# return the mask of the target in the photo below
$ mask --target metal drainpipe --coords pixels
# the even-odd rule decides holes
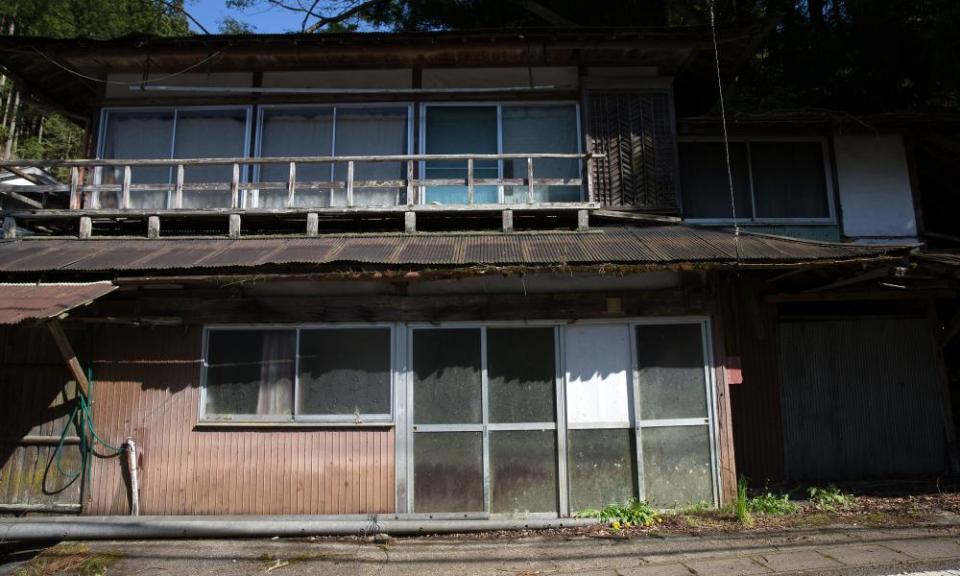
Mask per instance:
[[[131,503],[130,516],[139,516],[139,486],[137,468],[137,459],[136,444],[133,436],[126,439],[125,445],[127,456],[127,464],[130,480]]]
[[[315,535],[372,535],[380,533],[404,535],[531,529],[542,529],[596,525],[597,519],[489,519],[467,520],[404,519],[395,517],[388,519],[319,519],[309,516],[231,516],[209,517],[143,516],[135,518],[125,516],[103,517],[56,517],[0,519],[0,533],[8,540],[166,539],[256,537],[299,537]]]

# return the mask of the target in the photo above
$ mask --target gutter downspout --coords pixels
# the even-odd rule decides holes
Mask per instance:
[[[139,488],[137,468],[137,461],[136,444],[133,437],[128,437],[125,443],[125,447],[127,454],[127,464],[130,481],[131,503],[130,516],[139,516]]]

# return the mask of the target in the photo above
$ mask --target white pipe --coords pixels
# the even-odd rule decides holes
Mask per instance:
[[[125,444],[127,455],[127,463],[130,480],[131,504],[130,516],[139,516],[139,487],[137,467],[137,459],[136,446],[134,438],[128,437]]]
[[[464,519],[454,520],[382,518],[374,517],[366,519],[334,519],[305,516],[143,516],[135,518],[123,516],[105,517],[71,517],[17,518],[0,520],[0,532],[6,541],[54,540],[143,539],[266,537],[298,537],[314,535],[370,535],[380,533],[401,535],[531,529],[544,529],[595,525],[597,519],[539,518],[523,520],[511,519]]]
[[[524,92],[554,91],[559,88],[554,85],[515,86],[501,87],[463,88],[329,88],[285,87],[206,86],[170,85],[160,85],[145,84],[128,86],[130,91],[167,92],[229,93],[252,94],[319,94],[323,95],[356,94],[440,94]]]

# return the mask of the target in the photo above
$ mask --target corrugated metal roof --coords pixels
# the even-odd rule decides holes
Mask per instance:
[[[110,282],[94,282],[90,283],[64,283],[48,284],[26,283],[0,283],[0,324],[15,324],[28,319],[46,319],[90,302],[116,289]]]
[[[185,238],[147,239],[100,239],[88,240],[39,238],[0,242],[0,272],[35,272],[50,271],[111,272],[192,269],[250,268],[269,265],[352,263],[398,265],[466,266],[475,265],[582,265],[610,263],[648,265],[664,265],[680,263],[795,263],[859,259],[902,253],[910,247],[870,246],[824,243],[742,233],[738,241],[729,232],[680,226],[646,227],[597,228],[584,232],[412,234],[376,234],[329,236],[313,238],[189,239]]]

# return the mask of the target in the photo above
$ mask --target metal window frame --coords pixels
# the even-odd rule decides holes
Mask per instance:
[[[254,154],[255,158],[262,158],[263,129],[264,111],[281,109],[305,111],[326,110],[331,110],[331,156],[336,156],[336,142],[337,110],[341,108],[405,108],[407,112],[406,140],[405,144],[407,153],[412,152],[414,144],[413,138],[414,120],[414,102],[355,102],[316,104],[265,104],[258,106],[255,131],[256,144]],[[250,190],[248,194],[244,194],[244,206],[247,207],[247,196],[253,197],[253,202],[249,207],[259,207],[259,190]],[[254,168],[253,181],[259,182],[259,178],[261,166],[257,164]],[[334,181],[336,163],[330,162],[330,180]],[[330,206],[334,206],[334,191],[330,190]]]
[[[110,106],[101,108],[97,135],[96,158],[103,159],[104,148],[110,113],[121,112],[172,112],[171,135],[169,158],[174,160],[176,147],[177,128],[180,111],[218,111],[245,110],[245,121],[243,141],[243,156],[249,157],[251,152],[251,139],[253,123],[253,105],[198,105],[176,106]],[[93,176],[94,182],[99,185],[102,180],[102,167],[95,167]],[[167,189],[165,204],[167,209],[171,207],[173,191]],[[242,166],[241,173],[241,181],[246,182],[250,166]],[[167,184],[173,185],[173,166],[169,166],[168,171]],[[95,206],[99,206],[99,192],[93,192],[92,202]]]
[[[581,111],[580,102],[575,100],[502,100],[478,101],[420,102],[418,134],[419,138],[419,154],[426,154],[426,130],[427,110],[431,107],[444,107],[448,108],[463,107],[490,107],[496,109],[497,125],[497,154],[503,154],[503,119],[502,112],[504,106],[573,106],[575,113],[575,122],[577,150],[576,154],[582,154],[583,146],[583,131],[581,123]],[[578,176],[583,183],[580,187],[580,201],[584,201],[586,195],[584,177],[584,169],[582,163],[578,165]],[[426,204],[426,187],[420,186],[418,190],[419,204]],[[497,203],[504,204],[504,185],[497,185]],[[502,179],[504,170],[504,160],[500,159],[497,163],[497,169],[498,179]],[[418,166],[418,171],[425,179],[426,161],[419,161]]]
[[[736,222],[745,225],[808,225],[829,226],[838,224],[831,150],[828,136],[798,136],[794,137],[782,136],[732,136],[727,140],[731,143],[741,143],[745,146],[751,204],[751,217],[737,217]],[[824,171],[824,192],[826,196],[829,216],[824,217],[772,218],[760,218],[756,217],[752,154],[751,143],[772,143],[815,142],[820,144]],[[734,218],[688,218],[684,217],[684,221],[692,224],[711,225],[730,225],[735,222]],[[723,143],[722,137],[706,136],[679,137],[677,146],[686,143]]]
[[[298,426],[335,425],[353,427],[373,426],[381,427],[394,425],[397,411],[397,383],[402,374],[397,364],[398,328],[396,323],[377,322],[373,323],[330,323],[292,324],[211,324],[203,327],[201,372],[198,414],[198,425],[234,425],[271,423]],[[390,397],[390,414],[361,413],[358,417],[351,414],[303,414],[299,412],[300,386],[300,336],[302,331],[319,330],[352,330],[369,328],[390,330],[390,380],[388,384]],[[290,417],[271,415],[240,414],[222,418],[208,418],[206,414],[207,377],[209,366],[209,340],[211,332],[252,331],[292,331],[295,335],[295,345],[293,391],[293,411]]]
[[[556,430],[558,513],[549,512],[527,513],[528,517],[568,517],[572,512],[569,507],[570,492],[568,435],[571,430],[610,429],[631,430],[634,436],[637,473],[635,481],[639,499],[646,498],[641,435],[644,429],[670,426],[707,427],[709,438],[712,504],[718,506],[720,489],[718,454],[716,444],[716,384],[712,368],[714,357],[710,338],[711,322],[710,316],[693,315],[614,319],[588,319],[571,322],[554,320],[412,323],[404,324],[406,372],[401,384],[405,403],[404,418],[397,421],[396,442],[397,512],[414,517],[493,518],[514,515],[492,513],[490,503],[489,432],[500,430]],[[482,354],[481,359],[481,422],[472,424],[417,425],[413,424],[413,378],[412,371],[413,329],[481,329]],[[490,423],[488,419],[489,403],[486,371],[486,332],[489,327],[554,327],[556,423]],[[629,334],[631,368],[627,371],[631,421],[627,422],[596,422],[569,424],[566,411],[567,365],[565,354],[566,327],[573,325],[625,325]],[[707,413],[704,417],[645,420],[640,419],[640,388],[636,338],[636,326],[690,324],[699,326]],[[484,511],[444,515],[415,513],[414,497],[414,437],[417,432],[478,432],[482,434],[483,450]]]

